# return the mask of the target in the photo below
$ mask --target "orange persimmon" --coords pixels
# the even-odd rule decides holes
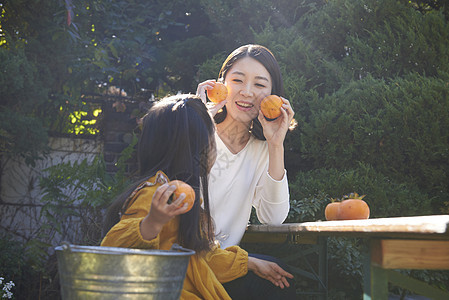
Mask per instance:
[[[186,196],[185,198],[179,205],[179,207],[182,207],[186,202],[188,205],[188,207],[186,211],[187,212],[192,208],[195,201],[195,192],[192,187],[188,184],[182,181],[178,180],[174,180],[167,183],[170,185],[175,185],[176,189],[173,194],[176,200],[183,192]]]
[[[364,195],[360,196],[356,193],[350,193],[349,195],[345,195],[339,202],[332,198],[332,202],[327,205],[325,209],[325,216],[326,220],[347,220],[368,219],[370,214],[370,210],[368,205],[363,199]]]
[[[216,82],[214,86],[211,90],[207,90],[207,95],[210,100],[216,104],[221,102],[225,100],[227,96],[228,92],[226,85],[222,83],[218,82]]]
[[[325,216],[326,220],[330,221],[333,220],[338,220],[338,209],[341,202],[332,202],[328,204],[327,205],[325,209]]]
[[[338,211],[338,220],[351,220],[364,219],[368,219],[370,214],[370,210],[368,204],[364,200],[358,199],[346,199],[348,200],[343,200],[339,206]]]
[[[270,121],[274,120],[280,116],[281,114],[281,108],[283,104],[283,102],[282,98],[276,95],[269,95],[262,100],[260,107],[262,112],[266,119]]]

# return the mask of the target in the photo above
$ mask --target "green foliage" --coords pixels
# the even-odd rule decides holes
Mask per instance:
[[[239,46],[254,42],[254,32],[262,31],[267,21],[276,28],[288,28],[294,25],[298,21],[300,17],[309,13],[324,3],[326,1],[319,1],[275,0],[250,0],[246,1],[232,0],[201,0],[199,1],[204,8],[209,18],[219,30],[215,34],[217,41],[223,50],[228,53]]]
[[[41,178],[40,183],[43,195],[42,202],[45,203],[41,211],[41,215],[45,221],[44,225],[42,226],[43,234],[53,238],[57,232],[73,243],[94,244],[98,244],[100,233],[102,220],[101,215],[101,209],[113,194],[115,184],[112,177],[105,172],[105,167],[104,162],[100,156],[91,161],[87,159],[80,161],[61,163],[46,169],[47,175]]]
[[[449,100],[446,80],[411,74],[402,78],[396,78],[389,83],[369,77],[362,80],[351,82],[337,92],[319,99],[312,99],[307,104],[311,116],[304,116],[300,141],[304,159],[311,161],[313,168],[324,168],[350,169],[358,162],[366,163],[397,182],[410,182],[429,192],[431,197],[436,197],[441,204],[449,192],[447,184],[449,179],[447,171],[449,167]]]
[[[49,245],[36,245],[41,242],[36,240],[32,240],[25,242],[20,242],[5,233],[0,236],[0,268],[1,272],[0,276],[6,279],[13,281],[15,285],[12,291],[15,297],[11,299],[30,299],[35,298],[39,290],[43,294],[50,295],[44,290],[52,286],[51,279],[47,275],[43,275],[55,270],[50,270],[46,264],[48,254],[46,251]],[[60,294],[57,290],[55,294]]]
[[[328,243],[329,273],[331,278],[329,278],[330,285],[330,289],[337,290],[341,290],[341,285],[346,286],[345,291],[350,295],[362,295],[362,275],[363,257],[362,253],[367,245],[363,244],[367,241],[353,238],[329,238]]]
[[[206,80],[213,79],[218,80],[218,77],[219,71],[222,65],[228,54],[228,53],[221,52],[217,54],[216,54],[211,58],[202,63],[200,67],[198,72],[199,74],[199,78],[198,82],[201,82]]]
[[[48,136],[40,120],[29,116],[18,113],[7,108],[6,108],[0,112],[0,151],[4,157],[9,158],[15,156],[21,157],[29,165],[34,165],[36,160],[40,159],[48,150]]]
[[[123,150],[117,163],[118,171],[113,175],[106,172],[105,163],[102,156],[95,157],[92,161],[86,158],[80,161],[70,162],[64,162],[45,169],[46,175],[40,179],[40,186],[42,190],[42,200],[45,204],[40,212],[46,221],[43,227],[45,233],[51,235],[58,233],[71,239],[71,243],[79,243],[97,245],[101,240],[102,216],[101,210],[108,206],[111,200],[123,190],[129,182],[126,176],[126,162],[131,158],[138,138],[134,136],[132,142]],[[78,220],[76,224],[72,224],[70,220]]]
[[[47,134],[43,124],[44,119],[38,119],[33,116],[38,108],[46,102],[46,91],[40,87],[41,82],[34,64],[27,60],[23,49],[12,49],[9,51],[4,51],[0,48],[0,87],[0,93],[2,100],[0,104],[0,150],[5,157],[18,156],[24,158],[27,163],[33,165],[36,159],[40,158],[47,149]]]
[[[75,30],[79,38],[74,42],[75,50],[79,56],[71,61],[72,73],[76,82],[84,82],[82,77],[89,73],[90,79],[87,88],[95,92],[95,86],[99,84],[103,87],[117,86],[131,95],[138,93],[140,89],[149,86],[154,86],[152,71],[157,55],[157,48],[160,40],[164,38],[161,32],[169,26],[182,26],[174,20],[173,11],[179,1],[154,1],[150,4],[146,1],[111,1],[89,1],[85,3],[78,1],[73,1],[74,5],[73,11],[76,15],[71,26],[75,26]]]
[[[446,20],[449,20],[449,7],[446,2],[445,0],[400,0],[400,2],[406,5],[410,5],[410,6],[424,14],[429,13],[431,13],[435,11],[442,11],[446,18]]]
[[[1,49],[0,54],[0,68],[3,72],[0,72],[0,93],[2,96],[1,106],[6,105],[10,107],[14,107],[22,113],[26,114],[30,113],[47,100],[47,90],[42,88],[42,83],[39,77],[38,71],[35,64],[27,59],[24,49],[20,48],[10,50]]]
[[[199,36],[181,41],[173,41],[172,47],[162,52],[161,50],[161,60],[156,64],[162,68],[163,64],[166,71],[167,78],[166,82],[169,86],[171,91],[195,92],[197,87],[198,73],[196,66],[204,62],[205,57],[211,57],[219,50],[213,39],[203,36]],[[202,51],[198,51],[198,49],[203,49]],[[206,79],[214,78],[213,76]],[[213,69],[217,72],[217,68]]]
[[[439,70],[447,71],[449,66],[449,49],[447,45],[449,28],[444,16],[441,12],[435,11],[423,14],[398,2],[389,0],[367,1],[359,1],[339,0],[337,1],[330,1],[317,13],[309,16],[305,19],[303,30],[306,36],[317,49],[329,54],[336,59],[342,62],[346,72],[352,73],[354,77],[358,79],[369,74],[377,78],[393,77],[413,72],[429,75],[436,75]]]
[[[322,218],[324,214],[324,210],[323,209],[330,200],[328,195],[320,191],[316,195],[312,195],[309,197],[298,199],[293,197],[290,201],[290,209],[288,217],[286,222],[300,222],[315,221]]]
[[[23,274],[21,273],[26,264],[24,257],[24,251],[23,247],[13,240],[12,240],[10,236],[5,235],[0,237],[0,256],[1,268],[0,266],[2,276],[9,278],[14,278],[17,276],[22,276]]]
[[[313,90],[317,91],[321,94],[328,93],[335,91],[343,82],[347,82],[350,78],[341,68],[335,59],[327,55],[325,51],[320,50],[308,39],[303,35],[297,33],[304,31],[301,27],[297,25],[293,27],[276,29],[268,23],[263,30],[254,34],[256,42],[269,48],[277,58],[283,71],[284,82],[287,94],[294,102],[294,104],[299,103],[304,96],[305,91]]]
[[[318,220],[324,220],[324,210],[326,205],[331,202],[331,198],[337,199],[348,193],[355,192],[361,195],[366,195],[363,199],[367,202],[370,207],[370,217],[376,218],[385,217],[423,215],[432,213],[432,208],[431,206],[432,198],[412,184],[400,183],[394,181],[377,171],[371,165],[361,164],[354,164],[353,169],[343,170],[322,168],[298,173],[294,180],[290,182],[291,202],[292,209],[287,220],[291,222],[298,222]]]

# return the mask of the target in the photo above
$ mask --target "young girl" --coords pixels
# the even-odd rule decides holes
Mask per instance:
[[[265,47],[258,45],[245,45],[233,51],[224,62],[220,71],[218,80],[227,86],[228,94],[226,100],[210,108],[210,112],[214,117],[216,124],[217,158],[211,172],[209,181],[210,205],[211,214],[215,222],[217,236],[223,248],[239,244],[250,218],[252,207],[256,209],[257,217],[261,223],[272,224],[281,224],[289,213],[289,192],[286,171],[284,165],[284,150],[283,143],[293,117],[294,113],[289,101],[284,98],[280,117],[273,121],[267,121],[260,111],[260,103],[264,97],[273,94],[284,97],[284,88],[279,66],[273,54]],[[216,81],[208,80],[198,85],[197,93],[206,104],[206,91],[212,89]]]
[[[214,230],[209,210],[208,181],[207,176],[216,158],[215,149],[214,124],[205,106],[199,98],[188,95],[165,98],[154,105],[143,119],[143,126],[138,148],[138,160],[142,179],[136,182],[129,190],[118,197],[108,211],[105,228],[107,233],[100,245],[105,246],[169,250],[174,243],[196,251],[190,259],[180,299],[240,299],[278,299],[294,298],[294,291],[286,279],[293,277],[275,263],[248,256],[247,252],[237,246],[230,247],[225,250],[217,247],[214,241]],[[168,200],[176,188],[167,183],[174,179],[182,180],[193,187],[196,193],[194,207],[186,213],[187,207],[179,205],[185,197],[184,193],[172,202]]]

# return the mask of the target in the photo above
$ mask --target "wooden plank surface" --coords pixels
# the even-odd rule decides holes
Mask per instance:
[[[371,256],[372,262],[385,269],[431,269],[440,270],[449,269],[449,241],[423,240],[403,240],[390,239],[386,240],[372,240],[372,251]]]
[[[279,225],[249,225],[246,232],[294,233],[297,234],[303,234],[350,235],[368,235],[378,236],[378,235],[390,237],[401,236],[407,237],[410,235],[423,236],[449,239],[449,215],[431,215],[427,216],[398,217],[384,218],[376,218],[364,220],[325,221],[297,223],[286,223]]]

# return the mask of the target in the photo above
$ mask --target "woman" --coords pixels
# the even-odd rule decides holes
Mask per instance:
[[[294,116],[294,112],[288,100],[284,98],[284,88],[279,66],[273,54],[265,47],[258,45],[245,45],[233,51],[224,62],[220,71],[218,80],[227,86],[228,94],[226,100],[210,108],[216,123],[217,159],[211,171],[209,182],[210,208],[215,224],[216,234],[223,248],[239,244],[250,218],[252,208],[254,206],[259,222],[269,224],[281,224],[287,216],[289,209],[289,192],[286,171],[284,165],[284,140]],[[260,110],[260,104],[263,98],[271,94],[281,96],[284,103],[281,109],[281,116],[273,121],[266,120]],[[212,89],[216,80],[208,80],[198,85],[197,93],[206,104],[206,91]]]
[[[108,211],[105,229],[107,233],[100,245],[105,246],[168,250],[175,243],[197,252],[190,259],[180,299],[238,299],[242,294],[247,299],[281,299],[292,298],[292,289],[287,280],[291,275],[273,262],[248,256],[247,252],[237,246],[221,249],[214,244],[214,232],[209,209],[208,184],[207,176],[216,158],[215,147],[214,124],[205,106],[199,98],[185,95],[165,99],[154,105],[143,119],[143,126],[138,148],[138,157],[139,167],[142,177],[127,191],[117,198]],[[191,210],[187,211],[187,205],[180,205],[186,196],[183,194],[172,201],[168,201],[176,188],[167,182],[174,179],[183,180],[195,189],[195,202]],[[226,289],[222,284],[230,284]]]

